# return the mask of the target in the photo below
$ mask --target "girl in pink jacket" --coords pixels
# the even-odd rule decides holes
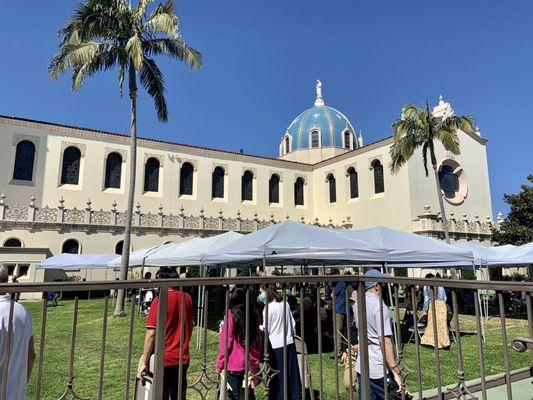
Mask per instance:
[[[219,341],[219,352],[216,364],[216,370],[220,373],[224,370],[226,349],[226,334],[228,335],[227,340],[227,383],[228,389],[227,398],[231,400],[240,400],[240,391],[243,386],[245,374],[245,362],[246,358],[245,351],[246,307],[246,289],[237,289],[230,299],[229,308],[227,318],[227,323],[222,325]],[[252,301],[250,307],[250,317],[248,322],[249,330],[249,366],[248,395],[249,400],[255,400],[254,389],[259,382],[259,377],[253,376],[259,372],[259,365],[261,358],[261,337],[259,328],[260,320],[259,314]]]

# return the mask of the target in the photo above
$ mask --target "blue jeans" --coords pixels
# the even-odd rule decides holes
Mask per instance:
[[[240,400],[240,393],[244,379],[244,371],[228,371],[227,376],[227,382],[231,389],[227,394],[227,398],[230,400]],[[248,387],[248,400],[255,400],[254,390]]]
[[[370,399],[364,399],[367,400],[386,400],[385,397],[384,381],[382,377],[378,379],[370,379]],[[361,375],[357,373],[359,384],[358,399],[363,400],[362,395]]]

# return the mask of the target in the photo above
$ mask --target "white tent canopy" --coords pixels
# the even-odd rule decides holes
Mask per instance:
[[[76,254],[64,253],[49,258],[37,264],[36,268],[41,269],[60,269],[64,270],[85,269],[105,269],[110,261],[116,257],[116,254]]]
[[[379,248],[364,240],[346,235],[344,231],[336,230],[309,225],[291,221],[286,221],[246,235],[218,251],[207,254],[204,259],[206,265],[259,265],[263,262],[267,265],[339,265],[355,263],[372,263],[386,261],[386,253],[383,248]]]
[[[492,259],[491,261],[487,263],[489,266],[504,265],[514,266],[515,265],[522,265],[533,264],[533,242],[519,246],[514,247],[503,251]]]
[[[444,243],[440,241],[415,234],[396,230],[381,226],[372,228],[357,230],[349,230],[339,231],[346,237],[366,242],[371,246],[378,249],[383,252],[384,256],[383,262],[389,263],[395,266],[401,266],[397,264],[443,263],[450,266],[457,265],[472,265],[474,259],[472,251]]]
[[[173,243],[159,248],[146,257],[145,262],[145,266],[186,266],[201,265],[206,254],[210,252],[215,252],[241,238],[242,234],[230,231],[219,235],[205,238],[195,238],[179,243]]]
[[[515,248],[513,245],[509,245],[490,247],[472,243],[470,242],[458,242],[453,245],[473,252],[475,259],[475,264],[480,265],[485,265],[489,264],[500,256],[506,252]]]
[[[173,244],[174,243],[168,243],[168,244],[152,246],[151,248],[140,249],[130,253],[129,262],[129,267],[142,267],[144,264],[144,260],[151,254],[155,251],[166,246]],[[115,268],[121,267],[122,256],[116,256],[108,263],[108,267]]]

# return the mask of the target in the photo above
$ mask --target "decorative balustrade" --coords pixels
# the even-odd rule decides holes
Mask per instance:
[[[495,226],[490,216],[485,217],[485,221],[481,221],[479,215],[474,215],[473,219],[469,219],[467,214],[463,214],[458,219],[454,213],[448,214],[448,228],[451,239],[456,240],[472,239],[481,240],[490,240],[492,229]],[[440,213],[432,212],[429,205],[425,205],[423,214],[418,216],[418,219],[413,221],[413,232],[426,236],[439,238],[443,238],[444,234]]]
[[[9,204],[6,200],[6,196],[3,192],[0,196],[0,223],[59,226],[74,225],[83,225],[85,229],[118,229],[125,225],[126,214],[117,210],[117,204],[113,203],[110,210],[93,210],[91,200],[87,201],[85,208],[69,208],[65,206],[65,201],[61,199],[57,207],[38,207],[35,203],[35,197],[31,198],[28,205]],[[260,219],[256,211],[251,219],[243,219],[239,210],[235,218],[225,216],[221,209],[216,216],[208,216],[201,208],[198,215],[186,215],[185,210],[182,206],[178,215],[170,213],[165,213],[161,205],[158,212],[143,212],[141,204],[136,204],[132,218],[132,227],[137,230],[173,230],[232,231],[249,232],[264,228],[281,221],[275,219],[272,213],[265,219]],[[465,214],[458,217],[451,212],[448,218],[448,227],[451,238],[457,240],[466,239],[489,240],[494,225],[488,216],[484,222],[477,214],[470,218]],[[434,212],[426,204],[423,214],[413,221],[413,231],[421,235],[442,238],[443,234],[442,221],[439,214]],[[331,218],[325,224],[317,217],[307,222],[302,216],[300,222],[323,226],[342,228],[349,228],[353,227],[351,219],[335,226]]]

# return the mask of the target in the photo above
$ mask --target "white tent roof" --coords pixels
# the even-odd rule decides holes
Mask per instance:
[[[484,264],[489,264],[499,256],[508,251],[516,247],[512,245],[509,245],[490,247],[472,243],[470,242],[456,242],[454,246],[469,250],[474,254],[475,259],[475,263],[479,265]]]
[[[92,269],[101,268],[106,268],[109,261],[116,258],[116,254],[74,254],[64,253],[49,258],[37,264],[36,268],[41,269],[60,269],[67,270],[88,268]]]
[[[209,252],[204,258],[205,265],[259,265],[263,263],[263,257],[267,265],[314,265],[347,264],[355,261],[364,263],[374,261],[381,261],[383,254],[380,250],[372,248],[368,243],[341,235],[339,231],[300,223],[292,221],[285,221],[246,235],[220,250]]]
[[[196,238],[180,243],[174,243],[170,245],[159,248],[148,256],[145,261],[145,265],[150,266],[183,266],[198,265],[202,264],[203,257],[209,252],[214,252],[234,242],[243,236],[242,234],[230,231],[219,235],[205,238]]]
[[[168,243],[168,244],[152,246],[152,247],[144,249],[140,249],[130,253],[129,262],[129,267],[143,267],[143,261],[151,254],[158,249],[174,244],[175,243]],[[109,267],[114,268],[120,267],[121,265],[122,256],[115,256],[115,258],[111,260],[108,264]]]
[[[487,265],[516,265],[533,264],[533,242],[523,245],[514,247],[503,251],[498,255],[493,258]]]
[[[357,239],[366,242],[374,248],[380,249],[386,256],[382,261],[392,264],[413,263],[440,263],[448,265],[470,265],[474,262],[473,252],[469,249],[465,249],[450,245],[440,241],[415,234],[396,230],[381,226],[372,228],[357,230],[348,230],[340,231],[341,234],[349,238]]]

